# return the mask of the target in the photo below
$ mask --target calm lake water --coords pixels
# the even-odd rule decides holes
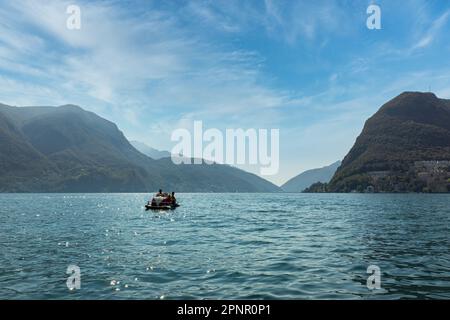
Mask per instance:
[[[450,195],[401,194],[397,195],[364,194],[178,194],[181,207],[169,212],[147,212],[142,208],[149,195],[141,194],[0,194],[0,299],[303,299],[349,299],[450,298]],[[66,285],[67,267],[74,264],[81,268],[81,289],[69,291]],[[378,265],[381,271],[381,289],[372,291],[366,287],[368,265]]]

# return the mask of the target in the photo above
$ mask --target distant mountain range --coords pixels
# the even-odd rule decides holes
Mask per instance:
[[[174,165],[169,152],[157,150],[135,141],[131,144],[115,124],[77,106],[71,105],[56,107],[14,107],[0,104],[0,192],[148,192],[160,189],[181,192],[278,192],[282,190],[290,192],[299,192],[306,188],[306,192],[450,192],[450,100],[439,99],[432,93],[405,92],[383,105],[380,110],[367,120],[363,130],[341,164],[337,162],[327,167],[307,171],[291,179],[280,188],[255,175],[227,165]]]
[[[317,184],[309,191],[350,192],[450,192],[450,100],[439,99],[433,93],[405,92],[383,105],[371,118],[366,121],[362,132],[328,185]]]
[[[214,164],[190,165],[174,165],[170,158],[153,159],[139,151],[129,142],[115,124],[77,106],[71,105],[56,107],[14,107],[0,104],[0,192],[147,192],[159,189],[181,192],[276,192],[282,190],[273,184],[257,176],[231,166]]]
[[[153,148],[142,142],[138,141],[130,141],[131,145],[139,151],[144,154],[153,159],[157,160],[159,159],[171,157],[171,153],[167,151],[161,151]]]
[[[340,165],[342,161],[338,161],[330,165],[320,168],[308,170],[296,176],[285,183],[280,187],[286,192],[301,192],[308,187],[317,182],[326,183],[330,181],[337,169]]]

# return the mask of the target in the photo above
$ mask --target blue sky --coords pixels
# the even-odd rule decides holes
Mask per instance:
[[[13,105],[48,105],[77,104],[115,122],[128,138],[142,141],[156,148],[170,150],[174,144],[170,139],[171,131],[181,127],[190,128],[193,120],[202,120],[206,128],[280,128],[280,173],[266,178],[278,184],[306,169],[323,166],[343,158],[354,142],[366,119],[386,101],[407,90],[432,91],[442,98],[450,98],[450,2],[437,0],[341,1],[260,0],[248,1],[219,0],[203,1],[74,1],[12,1],[0,0],[0,102]],[[81,30],[67,30],[66,25],[66,7],[71,4],[80,5],[83,24]],[[366,28],[367,8],[373,2],[381,7],[382,30],[370,30]],[[244,167],[257,174],[258,168]]]

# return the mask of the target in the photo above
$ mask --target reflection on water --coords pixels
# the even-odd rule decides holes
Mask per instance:
[[[171,212],[145,212],[143,206],[149,195],[139,194],[1,194],[0,199],[0,298],[39,299],[179,299],[247,298],[252,299],[357,299],[450,298],[450,195],[316,194],[178,194],[182,206]],[[70,291],[66,288],[67,268],[70,264],[81,267],[81,289]],[[371,291],[366,286],[368,265],[378,265],[381,269],[381,290]]]

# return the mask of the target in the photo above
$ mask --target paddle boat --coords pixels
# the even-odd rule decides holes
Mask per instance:
[[[179,205],[175,199],[175,202],[169,194],[164,194],[162,195],[155,195],[152,199],[152,200],[148,202],[145,206],[146,210],[172,210],[180,206]]]

